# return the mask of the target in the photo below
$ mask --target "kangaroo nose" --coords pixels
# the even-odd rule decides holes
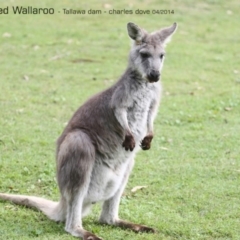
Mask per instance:
[[[151,71],[148,77],[149,81],[152,82],[157,82],[158,81],[160,76],[160,72],[155,70]]]

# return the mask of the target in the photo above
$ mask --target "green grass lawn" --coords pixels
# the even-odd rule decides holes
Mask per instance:
[[[130,43],[126,30],[126,23],[132,21],[151,32],[176,22],[180,25],[167,49],[167,55],[162,76],[164,90],[162,102],[155,124],[155,137],[150,151],[141,152],[137,155],[135,167],[121,201],[120,214],[121,218],[155,227],[159,232],[155,234],[135,234],[130,231],[97,224],[100,207],[96,206],[88,217],[84,219],[84,227],[106,240],[113,240],[198,239],[240,239],[240,69],[240,32],[239,28],[240,16],[240,8],[239,1],[210,0],[204,1],[180,0],[160,1],[155,0],[129,1],[125,0],[120,2],[88,0],[87,2],[64,0],[58,2],[53,0],[33,1],[28,0],[14,1],[1,0],[0,9],[9,6],[9,15],[0,15],[0,192],[35,195],[57,200],[59,195],[55,177],[55,142],[72,114],[88,97],[112,84],[125,70]],[[0,201],[0,239],[75,239],[64,231],[64,225],[49,221],[42,213]],[[15,15],[10,11],[13,4],[26,6],[54,8],[56,12],[52,15]],[[111,9],[124,10],[174,10],[174,14],[108,14]],[[90,9],[101,10],[103,14],[68,15],[63,13],[63,8],[86,10]],[[148,186],[132,194],[131,189],[136,186]]]

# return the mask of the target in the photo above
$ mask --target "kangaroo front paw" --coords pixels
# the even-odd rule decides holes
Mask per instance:
[[[141,143],[141,145],[140,145],[143,150],[149,150],[151,146],[151,142],[153,138],[153,135],[149,135],[145,137],[144,138]]]
[[[129,151],[133,151],[133,150],[135,146],[135,141],[132,135],[126,135],[125,138],[124,143],[123,141],[122,145],[125,149],[126,151],[131,150]]]

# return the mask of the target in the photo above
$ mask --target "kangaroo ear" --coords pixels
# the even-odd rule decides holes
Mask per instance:
[[[127,25],[128,34],[130,38],[131,38],[137,42],[141,42],[142,38],[143,38],[143,34],[141,28],[139,27],[135,24],[131,22],[130,21]]]
[[[175,31],[176,31],[177,27],[177,23],[175,21],[172,26],[165,28],[159,31],[158,34],[162,43],[165,45],[172,40],[171,39],[171,38]]]

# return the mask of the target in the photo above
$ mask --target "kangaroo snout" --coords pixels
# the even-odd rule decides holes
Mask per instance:
[[[156,70],[154,70],[150,72],[147,76],[147,77],[150,83],[151,82],[155,82],[159,81],[160,76],[160,72]]]

